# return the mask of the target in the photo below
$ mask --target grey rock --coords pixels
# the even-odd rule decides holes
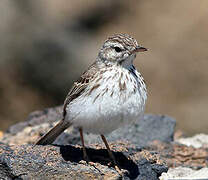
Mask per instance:
[[[46,146],[16,145],[10,146],[3,144],[0,147],[0,177],[4,179],[74,179],[135,179],[142,180],[146,179],[151,180],[156,180],[160,176],[162,172],[167,172],[167,165],[160,163],[160,157],[151,156],[151,152],[147,153],[139,152],[128,144],[119,145],[116,147],[119,149],[126,148],[127,145],[130,149],[131,155],[127,152],[125,155],[120,152],[114,152],[118,165],[122,170],[122,174],[119,174],[114,168],[107,165],[110,161],[106,149],[94,145],[93,148],[86,148],[91,161],[88,165],[82,158],[82,151],[80,147],[68,145],[69,146]]]
[[[109,135],[109,139],[113,141],[113,140],[117,140],[122,139],[129,141],[134,144],[138,145],[142,147],[146,146],[150,142],[154,140],[159,140],[163,142],[169,142],[173,141],[173,137],[175,128],[176,122],[173,118],[167,116],[161,115],[154,115],[146,114],[142,119],[133,124],[119,129],[115,131]]]
[[[62,117],[62,106],[56,106],[58,107],[51,108],[47,108],[41,111],[35,111],[31,113],[30,114],[26,120],[26,121],[15,124],[9,127],[7,131],[5,131],[9,134],[11,134],[15,135],[19,132],[23,130],[25,128],[30,126],[34,126],[39,125],[43,123],[48,123],[52,124],[52,123],[57,121],[61,119]]]

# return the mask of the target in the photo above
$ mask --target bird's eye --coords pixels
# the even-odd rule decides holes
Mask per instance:
[[[122,49],[118,47],[114,47],[115,51],[117,52],[121,52],[122,50]]]

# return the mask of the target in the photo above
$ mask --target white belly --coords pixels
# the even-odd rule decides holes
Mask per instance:
[[[82,127],[84,131],[96,134],[106,134],[111,132],[119,127],[132,122],[138,119],[143,113],[145,104],[146,96],[146,88],[144,83],[139,81],[132,75],[127,80],[127,74],[129,77],[129,71],[125,69],[124,73],[122,68],[115,71],[116,70],[111,71],[111,75],[107,70],[103,75],[103,79],[97,82],[101,85],[89,93],[94,85],[88,87],[82,95],[70,103],[67,107],[67,111],[66,120],[72,122],[74,126],[78,127]],[[141,75],[136,72],[138,77]],[[108,78],[112,76],[112,73],[114,78]],[[121,84],[118,84],[120,80]],[[122,72],[124,74],[121,76]]]

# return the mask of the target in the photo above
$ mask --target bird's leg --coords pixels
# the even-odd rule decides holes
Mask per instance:
[[[110,148],[104,135],[101,135],[101,137],[107,149],[109,155],[111,159],[112,160],[116,170],[120,173],[121,171],[119,167],[117,165],[116,160],[111,150],[110,149]]]
[[[80,131],[80,135],[82,144],[83,152],[83,156],[86,162],[89,162],[89,157],[88,157],[84,143],[83,131],[81,127],[79,130]]]

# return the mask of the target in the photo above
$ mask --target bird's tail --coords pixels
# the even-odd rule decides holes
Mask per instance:
[[[58,136],[66,129],[71,126],[71,123],[67,122],[66,122],[63,120],[60,121],[60,122],[47,133],[36,142],[35,145],[45,145],[53,143]]]

